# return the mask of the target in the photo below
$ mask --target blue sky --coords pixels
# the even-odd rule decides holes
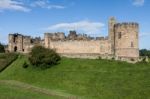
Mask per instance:
[[[46,32],[64,32],[67,34],[69,30],[76,30],[80,33],[87,33],[88,35],[95,36],[107,36],[108,34],[108,19],[112,16],[116,17],[117,21],[120,22],[138,22],[140,25],[140,48],[145,48],[150,49],[150,43],[149,45],[150,39],[150,12],[149,14],[150,8],[150,0],[0,0],[0,42],[5,43],[9,42],[8,41],[8,34],[11,33],[21,33],[26,35],[30,35],[34,37],[39,36],[44,37],[43,33]]]

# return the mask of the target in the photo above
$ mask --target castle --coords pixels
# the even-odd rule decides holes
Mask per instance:
[[[69,57],[82,58],[99,58],[97,57],[106,58],[114,58],[117,60],[124,60],[126,61],[133,60],[137,61],[139,58],[139,41],[138,43],[139,37],[138,38],[139,32],[139,27],[138,23],[131,22],[129,23],[118,23],[113,16],[111,19],[110,17],[109,23],[108,30],[109,28],[109,33],[108,37],[95,37],[97,38],[90,37],[86,35],[77,34],[76,31],[70,31],[69,35],[67,37],[63,32],[53,33],[45,33],[44,36],[44,40],[43,40],[40,38],[31,38],[30,36],[26,36],[19,34],[9,34],[9,38],[8,51],[11,52],[15,52],[26,53],[30,52],[33,46],[36,45],[41,45],[47,48],[51,48],[56,50],[56,52],[63,56]]]

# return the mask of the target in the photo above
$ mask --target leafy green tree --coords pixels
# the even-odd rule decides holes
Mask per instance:
[[[32,51],[28,54],[30,55],[29,58],[30,62],[34,67],[38,67],[44,69],[45,69],[57,64],[60,60],[61,59],[59,55],[55,52],[55,50],[42,47],[43,46],[36,46],[34,47],[33,47]]]
[[[140,52],[140,56],[146,56],[150,57],[150,50],[145,49],[141,49]]]
[[[0,43],[0,53],[4,53],[5,51],[4,45]]]

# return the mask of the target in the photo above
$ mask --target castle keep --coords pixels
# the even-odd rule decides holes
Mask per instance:
[[[39,38],[32,38],[29,36],[24,36],[20,34],[9,34],[9,41],[8,50],[11,52],[17,52],[26,53],[30,52],[32,47],[35,45],[41,45],[47,48],[51,48],[56,50],[57,52],[63,56],[81,58],[96,58],[100,57],[105,58],[114,58],[118,60],[138,60],[139,56],[139,48],[138,43],[139,37],[138,39],[139,29],[139,25],[136,23],[130,22],[132,23],[119,23],[112,17],[111,19],[110,17],[109,23],[108,30],[109,28],[109,33],[108,37],[95,37],[97,38],[90,37],[85,34],[81,35],[82,34],[77,34],[76,31],[70,31],[69,35],[67,37],[63,32],[53,33],[45,33],[44,36],[44,40],[42,40]]]

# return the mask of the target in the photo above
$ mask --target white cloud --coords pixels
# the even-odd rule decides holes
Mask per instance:
[[[103,23],[98,22],[84,21],[78,21],[80,22],[66,23],[61,23],[54,25],[50,26],[47,28],[45,29],[52,32],[63,31],[67,32],[68,31],[73,30],[77,30],[79,32],[85,33],[90,35],[94,35],[95,33],[95,35],[100,34],[102,29],[103,29],[104,25]]]
[[[45,6],[45,4],[46,6],[48,2],[47,1],[39,0],[34,2],[30,5],[33,7],[40,7],[44,8]]]
[[[22,2],[20,2],[13,0],[0,0],[0,9],[1,11],[6,10],[12,10],[21,11],[28,12],[31,10],[29,9],[25,7],[24,7]]]
[[[58,5],[54,5],[50,4],[48,0],[39,0],[34,2],[30,5],[33,7],[37,7],[51,9],[64,9],[65,7],[66,6]]]
[[[133,5],[136,6],[143,6],[145,2],[145,0],[133,0]]]
[[[66,7],[59,5],[50,5],[46,8],[51,9],[53,8],[58,9],[64,9]]]

